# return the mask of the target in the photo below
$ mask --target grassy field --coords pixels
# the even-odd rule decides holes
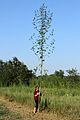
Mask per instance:
[[[5,104],[0,103],[0,120],[21,120],[21,119],[20,115],[12,112],[7,109],[4,105]]]
[[[41,107],[43,107],[45,103],[45,98],[47,101],[47,105],[48,105],[46,109],[47,112],[51,112],[56,113],[59,115],[63,115],[61,116],[66,117],[70,120],[80,120],[80,88],[60,88],[54,87],[56,88],[40,88],[41,93],[42,91],[41,103]],[[29,88],[31,87],[19,86],[17,87],[15,86],[11,87],[1,87],[0,90],[0,95],[2,96],[9,97],[9,99],[14,100],[18,101],[16,102],[21,102],[22,104],[26,104],[31,107],[33,108],[34,104],[33,95],[34,88],[33,87]]]

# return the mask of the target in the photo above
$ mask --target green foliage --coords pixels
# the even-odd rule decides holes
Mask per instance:
[[[64,71],[62,70],[58,70],[60,71],[55,71],[54,75],[55,74],[58,78],[59,77],[63,78],[64,76]]]
[[[60,115],[62,115],[62,117],[65,117],[69,119],[70,120],[78,120],[80,117],[80,90],[79,86],[78,88],[63,88],[55,87],[51,88],[41,87],[40,90],[42,94],[41,99],[40,108],[41,112],[43,110],[49,111],[47,112],[51,111]],[[24,104],[26,104],[32,108],[32,110],[34,106],[34,102],[33,95],[34,89],[33,87],[17,86],[19,87],[14,86],[12,87],[8,87],[0,88],[0,95],[4,95],[10,99],[11,99],[11,97],[18,102],[20,102]]]
[[[40,62],[40,67],[39,65],[40,69],[40,75],[42,75],[43,71],[43,64],[45,60],[45,56],[50,54],[53,53],[54,47],[54,39],[52,38],[53,34],[53,29],[49,35],[48,36],[49,28],[50,30],[53,14],[54,13],[50,13],[50,10],[48,11],[46,6],[44,4],[38,9],[40,10],[35,11],[35,15],[33,19],[34,30],[35,28],[36,32],[36,35],[34,32],[33,35],[32,34],[31,39],[33,43],[32,49],[34,52],[39,58]]]
[[[57,76],[54,74],[50,75],[45,75],[44,74],[43,79],[40,77],[36,77],[38,78],[34,79],[30,82],[30,86],[36,86],[34,85],[38,84],[39,80],[40,82],[41,87],[54,88],[54,87],[65,88],[70,88],[74,87],[72,88],[76,87],[74,88],[80,87],[80,76],[79,76],[75,78],[77,79],[73,80],[67,76],[64,76],[63,78],[59,76]]]
[[[14,100],[12,101],[16,100],[17,102],[21,102],[23,104],[27,104],[31,106],[33,105],[33,97],[34,91],[33,93],[34,89],[35,88],[29,88],[28,86],[20,85],[18,86],[4,87],[0,88],[0,95],[3,95],[7,98],[9,98],[9,100]],[[32,102],[32,103],[31,104],[31,102]]]
[[[70,81],[74,84],[75,84],[78,83],[76,84],[80,83],[80,79],[79,72],[78,74],[76,67],[75,69],[73,68],[68,70],[67,69],[68,77],[69,81],[70,79],[69,83]]]
[[[13,60],[11,60],[4,62],[1,60],[0,61],[0,87],[1,85],[4,86],[9,86],[15,84],[17,85],[21,83],[21,84],[25,84],[29,85],[29,81],[33,76],[33,75],[32,71],[28,69],[26,65],[23,65],[25,64],[21,62],[15,57],[14,56]]]
[[[75,70],[73,67],[72,69],[66,70],[69,76],[77,76],[78,74],[76,67]]]
[[[45,98],[43,99],[41,99],[40,104],[40,109],[39,107],[40,111],[46,110],[44,109],[47,109],[48,106],[47,99]]]

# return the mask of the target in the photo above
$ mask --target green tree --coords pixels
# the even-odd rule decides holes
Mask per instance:
[[[29,81],[32,77],[33,75],[32,70],[29,70],[27,66],[23,63],[19,61],[16,57],[14,57],[12,63],[13,61],[13,72],[14,76],[13,74],[14,78],[14,82],[17,84],[20,83],[29,85]]]
[[[3,73],[4,63],[1,59],[0,62],[0,82],[1,86],[3,82],[3,77],[4,77]]]
[[[42,6],[38,9],[40,10],[35,11],[35,15],[33,19],[34,30],[35,28],[36,32],[36,35],[34,32],[33,34],[30,39],[31,39],[33,43],[32,50],[34,51],[35,55],[37,55],[40,61],[39,60],[40,65],[39,63],[40,73],[41,77],[43,74],[43,67],[45,60],[45,56],[47,55],[51,55],[49,54],[53,53],[54,49],[54,45],[53,32],[54,31],[53,28],[49,34],[49,32],[51,25],[53,15],[54,14],[49,11],[51,10],[47,10],[47,8],[43,3]]]
[[[57,71],[57,69],[54,74],[58,77],[59,77],[63,78],[64,76],[64,71],[62,70]]]
[[[80,77],[77,69],[75,68],[73,68],[65,71],[68,73],[68,77],[71,83],[72,84],[79,83],[80,79]]]
[[[27,66],[23,63],[19,61],[15,56],[13,59],[14,60],[11,60],[4,62],[1,60],[0,61],[0,85],[7,86],[13,85],[14,84],[18,85],[20,83],[24,84],[29,85],[29,81],[33,76],[32,70],[29,70]]]
[[[76,67],[75,70],[73,67],[72,69],[66,70],[68,74],[68,76],[77,76],[78,74]]]

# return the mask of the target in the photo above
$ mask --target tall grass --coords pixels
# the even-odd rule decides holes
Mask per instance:
[[[70,119],[68,120],[79,120],[80,118],[80,88],[57,88],[59,87],[50,88],[43,87],[41,88],[40,89],[41,93],[42,92],[41,102],[42,101],[46,98],[47,99],[47,103],[48,105],[46,110],[49,112],[50,112],[50,111],[54,113],[56,112],[56,113],[68,118]],[[3,95],[7,97],[12,98],[12,99],[22,103],[22,104],[26,104],[32,107],[34,106],[34,102],[33,97],[34,87],[30,87],[20,86],[17,87],[15,86],[11,87],[1,87],[0,90],[0,95]]]
[[[17,102],[21,102],[23,104],[27,104],[31,106],[33,105],[33,88],[29,88],[21,85],[21,86],[5,87],[1,87],[0,90],[0,95],[3,95],[7,98],[11,98],[9,99],[16,100]]]

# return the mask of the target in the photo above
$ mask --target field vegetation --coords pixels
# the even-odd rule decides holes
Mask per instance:
[[[80,89],[80,88],[61,88],[61,87],[59,88],[55,87],[51,88],[47,87],[47,88],[45,87],[41,88],[42,95],[41,99],[40,108],[41,111],[44,110],[48,112],[58,113],[56,114],[61,115],[64,117],[66,117],[72,120],[72,119],[75,120],[79,120],[80,116],[80,91],[79,93]],[[34,88],[33,87],[19,86],[14,86],[12,87],[1,87],[0,90],[0,95],[2,96],[6,96],[4,97],[9,98],[10,101],[16,101],[21,103],[22,104],[26,104],[32,108],[32,110],[34,105],[33,96],[33,92]],[[47,106],[45,105],[46,103],[47,105]]]
[[[37,84],[40,85],[40,91],[42,95],[41,98],[40,107],[40,111],[43,111],[52,113],[63,116],[65,119],[65,117],[69,120],[79,120],[80,118],[80,77],[76,69],[73,69],[73,68],[67,71],[69,75],[65,76],[64,75],[64,71],[62,70],[56,71],[51,75],[43,75],[42,77],[40,76],[37,77],[35,73],[28,69],[24,64],[17,60],[16,62],[15,58],[13,61],[10,61],[6,63],[2,62],[0,62],[0,96],[5,96],[5,98],[9,98],[10,101],[16,101],[22,103],[20,104],[24,104],[28,105],[33,111],[34,103],[33,94],[35,85]],[[2,109],[4,111],[3,107],[1,107],[1,111]],[[2,111],[0,113],[2,117]],[[7,78],[6,76],[7,74]],[[24,76],[25,74],[25,78]],[[15,64],[12,64],[13,63]],[[12,76],[14,77],[11,77]]]
[[[0,120],[21,120],[21,116],[18,114],[12,112],[7,109],[4,105],[5,104],[0,103]]]

